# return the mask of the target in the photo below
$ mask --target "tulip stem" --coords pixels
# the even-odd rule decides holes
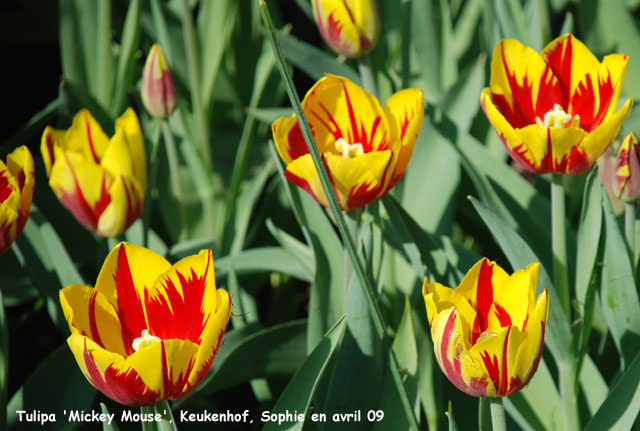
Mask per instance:
[[[375,97],[377,92],[375,77],[372,69],[369,55],[366,54],[360,58],[358,62],[358,66],[364,89]]]
[[[152,196],[156,181],[158,169],[158,164],[159,144],[161,127],[160,126],[160,120],[154,118],[151,137],[151,152],[149,162],[149,173],[147,185],[147,188],[144,195],[145,197],[143,213],[142,219],[144,232],[143,243],[144,248],[148,246],[150,229],[149,222],[150,217]]]
[[[635,203],[625,203],[625,234],[627,241],[627,243],[633,258],[635,255],[635,228],[636,208]]]
[[[563,184],[563,177],[559,174],[553,174],[551,188],[552,224],[552,246],[553,256],[554,284],[562,307],[567,317],[571,318],[567,261],[566,240],[565,194]]]
[[[479,431],[491,431],[492,429],[490,422],[490,412],[488,402],[488,397],[479,397],[478,412],[479,427]]]
[[[563,405],[564,429],[569,430],[577,430],[581,429],[577,411],[578,401],[576,395],[576,366],[574,361],[573,363],[559,364],[559,385],[560,393]]]
[[[493,431],[507,431],[506,423],[506,419],[503,404],[502,397],[490,397],[489,400],[493,427]]]
[[[317,171],[321,183],[328,200],[331,212],[335,220],[339,232],[350,258],[360,285],[362,289],[377,333],[389,357],[389,365],[392,378],[398,391],[405,416],[410,425],[409,429],[420,429],[413,408],[413,404],[410,400],[400,372],[397,360],[392,350],[386,332],[387,324],[378,303],[371,279],[365,271],[363,263],[358,256],[354,240],[350,233],[339,204],[322,158],[316,145],[315,140],[294,85],[277,35],[270,16],[265,0],[260,0],[260,5],[263,18],[284,84],[307,146]]]
[[[179,220],[178,221],[178,237],[182,239],[182,234],[186,232],[185,225],[185,221],[184,207],[182,203],[182,193],[179,172],[179,165],[175,142],[174,138],[169,126],[168,121],[162,119],[161,127],[166,147],[172,193],[174,202],[177,206]]]
[[[155,406],[141,407],[141,413],[145,419],[150,418],[150,420],[142,420],[142,431],[177,431],[176,424],[172,414],[171,408],[166,400],[161,400]],[[160,420],[155,419],[159,416],[155,416],[159,414]],[[153,417],[148,416],[153,414]]]
[[[112,69],[111,46],[111,0],[102,0],[99,2],[98,41],[97,51],[96,88],[96,98],[103,109],[109,110],[111,82],[113,78]]]
[[[192,102],[192,108],[200,144],[200,153],[204,160],[205,165],[213,171],[213,166],[209,143],[209,130],[207,126],[204,109],[202,102],[199,73],[200,69],[197,46],[193,22],[190,9],[187,0],[181,0],[181,7],[184,41],[186,53]]]

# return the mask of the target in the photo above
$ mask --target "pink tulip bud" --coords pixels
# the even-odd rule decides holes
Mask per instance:
[[[638,191],[640,184],[640,148],[637,137],[633,133],[629,133],[625,137],[619,151],[616,161],[616,169],[614,179],[614,185],[616,194],[618,198],[626,202],[634,202],[638,197]]]
[[[159,44],[155,43],[152,47],[150,51],[144,66],[142,78],[141,93],[143,103],[148,112],[154,117],[159,118],[165,118],[169,117],[175,108],[177,99],[174,79],[165,59],[162,49]]]

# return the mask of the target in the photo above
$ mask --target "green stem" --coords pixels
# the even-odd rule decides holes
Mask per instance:
[[[155,406],[141,407],[141,414],[146,416],[150,415],[154,415],[152,421],[142,421],[142,431],[177,431],[176,423],[173,417],[171,409],[167,401],[163,400],[158,402]],[[155,420],[156,416],[155,415],[159,415],[160,420]]]
[[[553,256],[554,284],[562,307],[567,317],[571,318],[567,261],[566,240],[566,234],[565,195],[563,185],[563,178],[561,174],[553,174],[553,178],[551,186],[552,228],[552,246]]]
[[[372,283],[365,271],[362,263],[357,254],[355,242],[349,232],[327,172],[307,120],[287,66],[280,43],[272,23],[268,9],[264,0],[260,0],[260,4],[264,22],[268,32],[274,52],[276,56],[279,70],[284,81],[289,98],[297,118],[308,149],[310,153],[329,203],[331,212],[335,220],[339,232],[352,263],[360,285],[363,290],[372,319],[378,335],[387,350],[392,377],[399,391],[404,412],[411,424],[411,429],[419,429],[418,423],[413,410],[413,406],[408,396],[399,370],[397,361],[391,349],[391,343],[387,341],[386,331],[387,325],[376,298]]]
[[[635,225],[636,207],[635,203],[625,203],[625,234],[630,251],[631,249],[632,256],[635,256]]]
[[[479,431],[491,431],[492,429],[490,422],[490,417],[488,405],[489,401],[487,397],[480,397],[479,400],[478,409]]]
[[[113,74],[112,71],[111,46],[111,0],[100,0],[99,5],[98,20],[98,36],[97,57],[96,98],[104,109],[108,111],[110,100],[110,86]]]
[[[375,97],[377,92],[376,85],[375,76],[372,69],[369,55],[366,54],[358,60],[358,67],[361,77],[363,85],[363,88]]]
[[[504,410],[502,397],[490,397],[489,400],[493,427],[493,431],[507,431],[506,423],[506,419]]]
[[[187,231],[183,228],[185,227],[185,220],[184,207],[182,203],[182,194],[179,170],[179,164],[175,141],[167,120],[162,120],[161,125],[162,132],[166,147],[169,168],[171,187],[174,202],[178,207],[178,230],[179,234],[178,237],[182,239],[182,233]]]
[[[194,27],[190,9],[187,0],[181,0],[182,19],[184,40],[189,74],[190,87],[192,100],[192,108],[194,116],[200,144],[199,148],[206,165],[209,169],[212,169],[212,160],[209,142],[209,131],[202,102],[200,84],[200,78],[199,74],[200,68]]]
[[[563,407],[564,429],[569,430],[577,430],[581,429],[577,410],[578,402],[576,394],[576,369],[575,362],[571,360],[571,363],[563,364],[559,364],[559,386]]]
[[[149,221],[151,210],[152,195],[156,182],[158,167],[159,142],[160,134],[159,119],[153,119],[152,135],[151,140],[151,154],[149,160],[149,171],[147,185],[145,192],[145,197],[143,213],[142,217],[144,234],[143,241],[143,246],[147,248],[149,240]]]

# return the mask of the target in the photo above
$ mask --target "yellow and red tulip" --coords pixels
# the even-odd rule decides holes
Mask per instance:
[[[154,43],[149,53],[144,66],[141,85],[141,95],[143,103],[148,112],[154,117],[159,118],[168,118],[174,110],[177,102],[176,95],[176,90],[173,76],[166,62],[163,51],[159,44]]]
[[[5,253],[21,232],[29,217],[35,182],[35,175],[34,162],[31,154],[26,146],[21,146],[8,155],[6,164],[0,159],[0,254]]]
[[[109,139],[87,109],[83,109],[74,117],[72,125],[68,130],[57,130],[49,126],[44,131],[41,142],[41,149],[50,186],[63,204],[83,226],[96,231],[100,236],[107,237],[121,234],[142,214],[147,177],[147,165],[143,137],[138,118],[130,107],[115,121],[115,134]]]
[[[161,400],[176,399],[188,394],[206,375],[223,338],[230,315],[230,298],[227,292],[216,288],[211,250],[203,250],[197,255],[184,258],[172,266],[164,258],[145,248],[122,242],[113,249],[106,259],[98,277],[95,288],[82,285],[71,285],[60,291],[61,305],[72,334],[67,341],[84,375],[96,388],[115,401],[130,406],[151,406]]]
[[[510,276],[499,266],[485,258],[474,265],[464,277],[457,289],[452,289],[435,282],[429,283],[425,277],[423,292],[437,361],[448,379],[458,388],[469,395],[484,397],[507,396],[519,390],[529,382],[536,370],[543,351],[545,329],[548,313],[548,298],[546,290],[539,295],[536,302],[535,295],[539,263],[532,263],[524,270],[517,271]]]
[[[639,195],[640,181],[640,148],[637,137],[633,133],[629,133],[625,137],[620,148],[616,161],[616,169],[614,178],[615,182],[615,189],[618,199],[628,202],[632,202],[636,201]]]
[[[308,91],[302,103],[302,107],[309,122],[318,148],[328,172],[341,208],[345,210],[360,208],[386,194],[403,176],[408,165],[424,117],[424,105],[422,91],[417,89],[400,90],[389,98],[383,111],[376,98],[348,79],[327,74]],[[274,141],[281,157],[287,165],[285,176],[291,181],[311,194],[320,204],[328,206],[328,202],[299,126],[295,113],[292,117],[280,117],[272,125]]]
[[[494,51],[491,67],[490,87],[483,90],[481,97],[482,108],[513,159],[531,172],[578,175],[590,168],[605,150],[619,131],[622,122],[630,112],[633,103],[630,98],[616,113],[616,107],[629,57],[622,54],[607,55],[600,63],[584,44],[568,33],[552,41],[540,54],[516,40],[505,39],[499,42]]]
[[[313,13],[316,24],[322,36],[328,45],[337,53],[349,57],[357,57],[373,49],[378,41],[380,30],[380,18],[375,0],[312,0]]]

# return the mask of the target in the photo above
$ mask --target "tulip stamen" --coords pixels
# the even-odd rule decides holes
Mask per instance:
[[[363,144],[359,143],[350,144],[342,137],[336,140],[335,145],[336,150],[340,153],[342,157],[347,158],[353,158],[364,154]]]
[[[147,329],[143,329],[140,337],[135,338],[132,343],[133,348],[136,352],[143,348],[156,343],[162,341],[159,337],[149,334],[149,332]]]
[[[571,115],[564,110],[560,104],[554,104],[553,109],[549,110],[545,115],[543,120],[537,115],[535,119],[538,126],[545,128],[555,128],[578,127],[580,126],[580,115]]]

